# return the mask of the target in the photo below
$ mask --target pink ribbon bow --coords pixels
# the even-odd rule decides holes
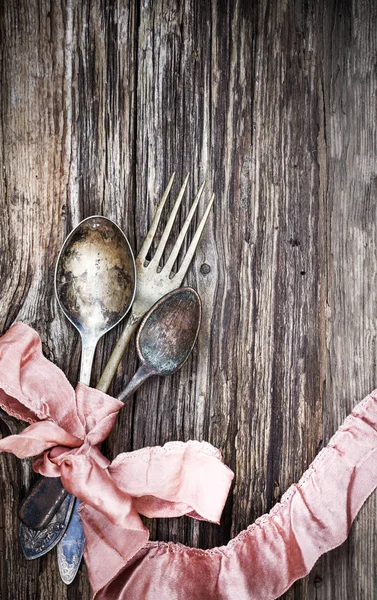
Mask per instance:
[[[39,336],[27,325],[16,322],[0,340],[0,406],[10,414],[31,424],[20,434],[10,436],[0,441],[0,451],[11,452],[20,458],[37,456],[33,463],[34,470],[48,477],[60,477],[65,488],[86,503],[81,510],[84,528],[103,528],[113,525],[122,529],[127,541],[122,551],[122,560],[127,562],[145,545],[149,536],[148,530],[141,521],[139,513],[149,517],[174,517],[183,515],[218,523],[233,476],[231,470],[222,463],[220,453],[208,443],[191,441],[187,443],[171,442],[162,447],[146,448],[135,452],[120,454],[112,463],[102,455],[98,446],[109,434],[123,403],[99,391],[80,384],[73,390],[63,373],[43,356]]]
[[[339,545],[346,539],[353,521],[365,500],[377,485],[377,390],[358,404],[323,450],[318,455],[297,484],[291,486],[272,510],[240,533],[225,546],[204,551],[176,544],[148,541],[148,532],[140,520],[139,513],[149,516],[177,516],[183,514],[218,522],[234,474],[221,462],[218,451],[208,444],[196,442],[166,444],[163,448],[148,448],[120,455],[111,463],[101,455],[97,446],[108,434],[122,405],[111,397],[81,385],[74,392],[62,372],[43,357],[37,334],[25,325],[15,324],[0,340],[0,405],[10,414],[31,424],[23,433],[0,440],[0,450],[10,451],[21,457],[38,454],[33,468],[47,475],[60,475],[67,489],[84,500],[80,514],[86,538],[85,558],[94,600],[273,600],[281,596],[295,580],[307,574],[321,554]]]

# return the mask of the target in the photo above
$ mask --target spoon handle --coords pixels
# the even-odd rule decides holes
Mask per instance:
[[[142,317],[142,315],[137,315],[132,311],[130,316],[115,347],[114,348],[112,353],[96,387],[103,392],[107,392],[119,364],[126,348]]]
[[[78,512],[81,502],[77,497],[74,503],[72,515],[65,532],[57,547],[58,566],[60,575],[63,582],[68,586],[74,579],[80,566],[85,540],[85,538]],[[82,350],[79,381],[86,385],[90,385],[91,372],[96,346],[98,341],[98,337],[88,336],[82,335]]]
[[[125,403],[144,382],[147,379],[154,374],[154,372],[151,367],[145,364],[142,364],[127,385],[121,392],[117,397],[117,399]]]
[[[82,349],[79,382],[89,386],[91,377],[92,366],[95,352],[96,346],[98,342],[98,338],[82,336]]]

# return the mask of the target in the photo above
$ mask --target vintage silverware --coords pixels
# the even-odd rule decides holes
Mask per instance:
[[[165,228],[154,257],[148,264],[146,261],[146,257],[158,227],[163,209],[171,189],[174,178],[173,174],[157,208],[150,228],[145,238],[136,260],[137,278],[137,287],[134,306],[131,315],[121,336],[103,372],[97,387],[106,393],[129,341],[142,318],[152,305],[165,294],[181,285],[193,257],[214,200],[214,195],[212,195],[192,239],[178,272],[173,277],[171,271],[197,207],[204,188],[204,183],[200,187],[168,260],[161,271],[159,268],[159,262],[162,255],[187,185],[188,175],[180,190],[176,201]]]
[[[203,191],[205,182],[200,187],[195,198],[169,257],[161,269],[160,262],[187,185],[188,179],[187,175],[176,200],[153,258],[147,263],[146,258],[156,232],[164,206],[175,178],[173,174],[157,208],[150,228],[145,238],[136,260],[137,286],[135,298],[130,316],[98,383],[98,388],[106,392],[114,375],[129,341],[143,316],[162,296],[180,287],[192,260],[214,200],[213,193],[210,199],[177,273],[173,274],[172,270]]]
[[[177,199],[171,212],[155,254],[148,264],[146,258],[156,232],[161,216],[162,211],[174,180],[173,174],[158,206],[151,226],[136,259],[137,289],[131,315],[99,381],[97,388],[106,392],[109,386],[129,341],[143,316],[161,297],[178,288],[181,284],[191,262],[214,200],[214,195],[212,195],[177,273],[173,275],[172,270],[203,191],[204,182],[200,187],[169,257],[162,269],[160,267],[160,262],[172,227],[183,197],[188,181],[188,175],[179,192]],[[70,578],[67,574],[74,571],[67,566],[67,556],[76,557],[74,550],[76,532],[73,524],[69,532],[69,526],[58,547],[58,555],[59,567],[63,581],[69,582]],[[66,547],[66,557],[63,556],[63,547]]]
[[[142,321],[137,336],[136,342],[137,350],[141,363],[139,369],[123,391],[118,396],[119,400],[126,402],[143,383],[148,378],[153,375],[171,375],[180,369],[187,360],[194,346],[199,332],[201,320],[201,303],[200,298],[196,291],[191,288],[185,287],[173,291],[166,295],[153,306]]]
[[[150,228],[145,238],[136,260],[137,280],[137,288],[132,312],[123,332],[106,366],[98,383],[97,388],[107,392],[118,365],[131,337],[145,313],[165,294],[179,287],[182,283],[194,254],[214,200],[214,195],[212,195],[182,263],[177,273],[172,276],[172,269],[198,204],[204,188],[204,182],[200,187],[171,253],[163,268],[159,269],[159,263],[184,194],[188,180],[187,176],[180,190],[174,206],[171,212],[161,239],[155,254],[150,262],[146,263],[146,257],[156,232],[163,209],[171,189],[174,179],[173,174],[157,208]],[[65,496],[66,492],[61,486],[60,495],[57,490],[55,496],[48,494],[51,505],[48,511],[29,511],[22,505],[20,517],[27,526],[34,528],[44,528]],[[39,481],[36,486],[43,486],[45,481]],[[39,489],[31,492],[39,495]]]

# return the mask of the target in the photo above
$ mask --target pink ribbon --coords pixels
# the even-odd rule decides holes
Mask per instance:
[[[171,442],[162,447],[147,448],[134,452],[121,454],[112,462],[103,456],[97,446],[109,435],[123,403],[99,391],[80,384],[73,390],[63,373],[43,356],[39,337],[36,332],[24,324],[16,322],[0,340],[0,406],[12,416],[31,423],[22,433],[10,436],[0,441],[0,451],[10,452],[21,458],[36,456],[33,465],[34,470],[48,477],[60,477],[65,488],[85,503],[82,508],[82,520],[88,522],[87,528],[104,529],[104,524],[120,527],[127,540],[122,556],[124,562],[129,560],[147,543],[149,532],[140,519],[139,513],[149,517],[175,517],[185,515],[218,523],[234,473],[222,463],[220,453],[208,443],[191,441],[187,443]]]
[[[295,580],[307,574],[321,554],[339,545],[346,539],[353,521],[365,500],[377,485],[377,391],[373,392],[357,405],[327,445],[318,455],[297,484],[292,485],[273,509],[235,537],[226,546],[205,551],[170,543],[148,542],[148,532],[140,520],[139,513],[149,517],[186,515],[218,522],[234,474],[222,464],[218,451],[208,444],[196,442],[172,442],[161,448],[148,448],[120,455],[111,464],[96,447],[108,434],[122,405],[115,399],[79,384],[75,393],[60,370],[43,357],[37,334],[25,325],[15,324],[0,340],[0,405],[10,414],[32,424],[20,434],[0,440],[0,450],[10,451],[20,457],[38,455],[34,462],[34,469],[47,475],[60,475],[66,488],[84,501],[80,513],[86,538],[85,558],[94,600],[236,600],[273,600],[281,596]]]

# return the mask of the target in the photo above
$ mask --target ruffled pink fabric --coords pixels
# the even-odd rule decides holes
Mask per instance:
[[[94,577],[102,570],[101,579],[105,585],[113,576],[112,564],[106,564],[96,550],[97,539],[104,540],[113,527],[123,533],[122,560],[127,562],[144,546],[150,534],[140,519],[139,513],[149,517],[175,517],[185,515],[218,523],[234,474],[223,463],[219,452],[209,444],[192,441],[187,443],[173,442],[163,446],[119,455],[112,463],[101,454],[98,446],[109,434],[123,403],[97,390],[78,384],[75,392],[61,371],[43,356],[39,337],[36,332],[24,324],[16,323],[0,339],[0,406],[12,416],[31,423],[22,433],[10,436],[0,441],[0,451],[11,452],[20,458],[37,456],[32,464],[36,471],[46,476],[60,476],[65,488],[83,501],[82,518],[84,528],[88,533],[86,548],[87,561],[93,565],[99,560]]]
[[[364,501],[377,485],[377,390],[357,406],[325,448],[318,455],[298,484],[292,485],[269,514],[263,516],[223,547],[204,551],[169,543],[147,542],[148,533],[141,523],[138,513],[154,516],[175,516],[185,514],[217,522],[232,478],[232,473],[220,462],[218,452],[208,444],[174,442],[160,448],[149,448],[118,456],[110,465],[95,446],[109,433],[119,407],[118,401],[84,386],[78,386],[76,397],[61,371],[42,357],[38,337],[26,326],[18,324],[0,339],[0,405],[11,414],[30,422],[38,421],[18,436],[10,436],[0,442],[0,450],[12,451],[19,456],[28,456],[30,449],[45,453],[35,461],[35,468],[41,472],[55,475],[59,472],[68,489],[85,500],[80,512],[87,541],[84,555],[95,600],[274,600],[283,594],[297,579],[306,575],[320,555],[339,545],[346,539],[353,521]],[[96,411],[92,410],[92,402],[96,402]]]

